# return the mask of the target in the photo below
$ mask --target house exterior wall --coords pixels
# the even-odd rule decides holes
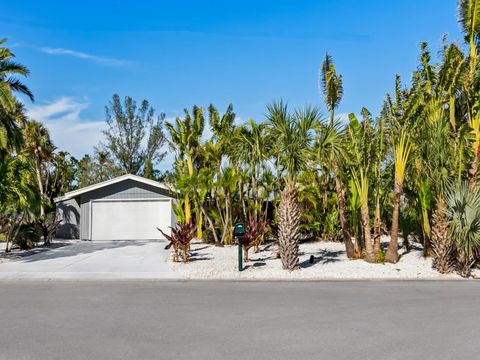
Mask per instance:
[[[83,240],[90,240],[90,202],[96,200],[116,200],[151,199],[174,198],[174,195],[167,190],[158,188],[150,185],[129,179],[79,195],[78,205],[78,211],[80,216],[78,236]],[[57,208],[62,208],[64,202],[67,202],[71,200],[67,200],[58,202]]]
[[[73,198],[57,203],[56,210],[56,217],[61,220],[61,221],[57,230],[56,237],[60,238],[69,239],[78,239],[80,235],[80,207],[79,198]]]

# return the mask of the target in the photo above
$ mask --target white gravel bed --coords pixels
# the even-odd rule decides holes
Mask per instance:
[[[404,255],[401,249],[402,256],[397,264],[371,264],[361,260],[348,260],[343,243],[331,242],[323,242],[305,243],[300,245],[300,269],[292,272],[282,270],[280,259],[275,258],[273,246],[262,246],[259,253],[250,252],[250,261],[244,263],[245,269],[240,273],[237,268],[238,256],[238,250],[237,246],[218,247],[200,242],[193,242],[191,248],[191,257],[189,263],[174,263],[170,257],[169,261],[172,268],[184,277],[190,279],[294,279],[317,280],[392,279],[422,279],[426,280],[461,279],[459,275],[453,274],[443,275],[432,269],[431,258],[424,258],[421,249],[417,247]],[[309,259],[312,254],[315,258],[314,263],[310,264]]]

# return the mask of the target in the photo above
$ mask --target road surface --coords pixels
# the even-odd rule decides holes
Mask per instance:
[[[108,282],[0,282],[0,360],[54,359],[209,359],[404,359],[477,359],[480,353],[480,283],[474,282],[224,282],[150,281]]]

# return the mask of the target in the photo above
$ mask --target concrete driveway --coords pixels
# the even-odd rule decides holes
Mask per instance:
[[[166,242],[117,241],[109,242],[88,242],[84,241],[54,249],[50,249],[31,255],[14,258],[0,264],[0,280],[17,279],[69,279],[82,280],[105,279],[175,279],[181,277],[172,270],[167,262],[170,251],[164,249]]]

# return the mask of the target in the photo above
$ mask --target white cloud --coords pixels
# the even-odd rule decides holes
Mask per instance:
[[[31,118],[41,122],[49,129],[52,140],[59,150],[67,151],[79,159],[85,154],[93,152],[93,148],[97,145],[102,138],[102,130],[106,130],[106,125],[105,121],[93,120],[82,118],[81,112],[90,105],[85,102],[79,102],[70,97],[61,97],[58,100],[40,105],[33,105],[28,108],[27,115]]]
[[[42,47],[38,49],[44,53],[51,55],[68,56],[87,60],[95,62],[103,65],[112,66],[122,66],[127,65],[132,63],[131,61],[100,56],[94,55],[79,51],[69,49],[59,48]]]

